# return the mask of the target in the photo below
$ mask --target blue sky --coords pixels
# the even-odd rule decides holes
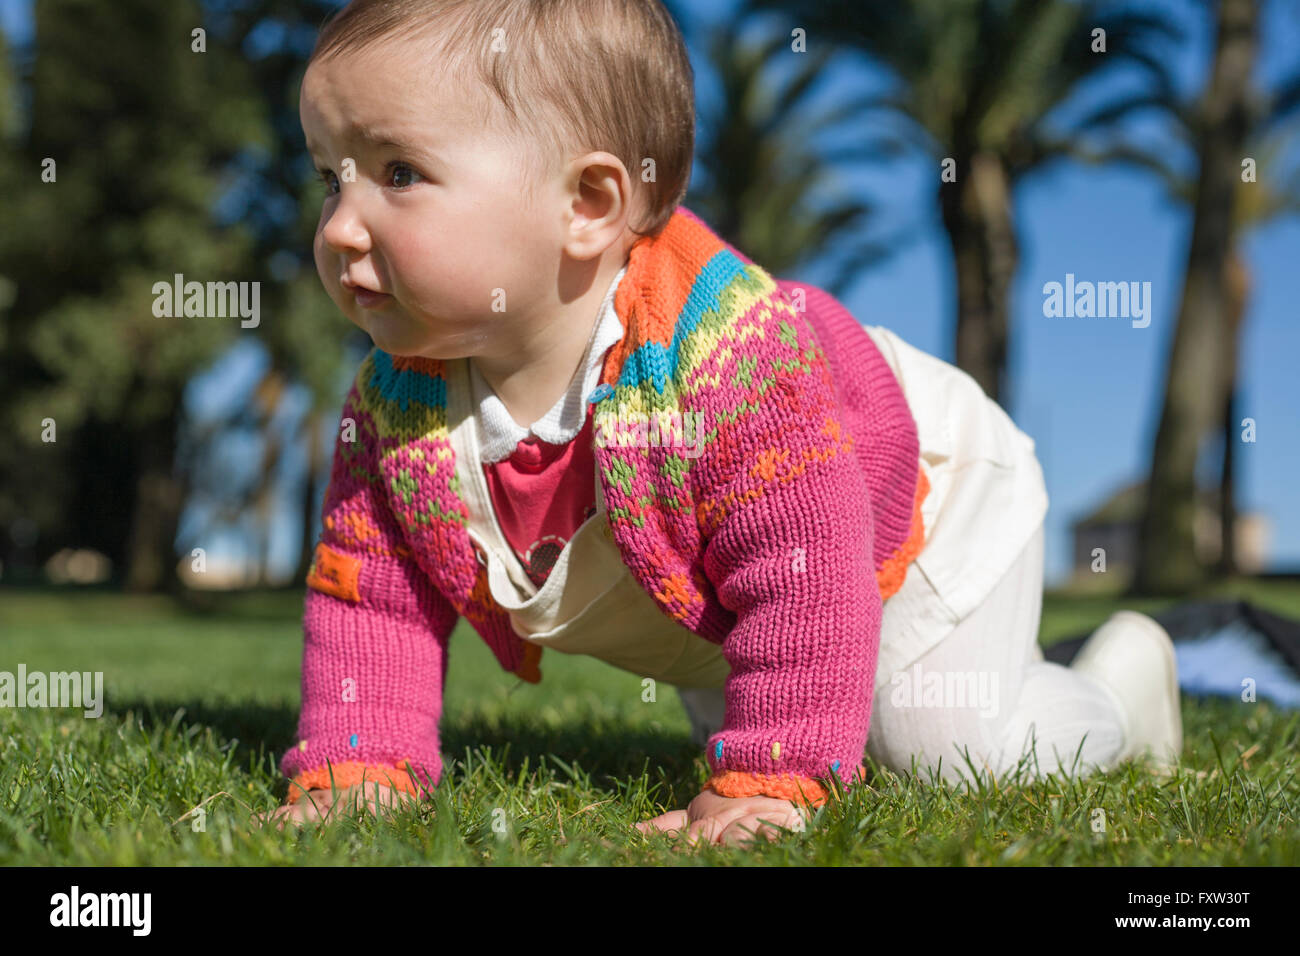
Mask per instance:
[[[1047,580],[1053,584],[1069,570],[1069,525],[1120,486],[1144,476],[1157,422],[1165,366],[1181,291],[1190,219],[1189,211],[1167,200],[1155,179],[1123,167],[1096,169],[1060,162],[1022,181],[1014,196],[1021,256],[1013,300],[1009,414],[1036,442],[1051,501],[1047,522]],[[1300,567],[1300,505],[1292,492],[1300,465],[1300,304],[1300,220],[1290,218],[1249,233],[1244,246],[1254,281],[1240,354],[1241,414],[1257,420],[1258,442],[1239,445],[1239,506],[1264,512],[1272,522],[1270,552],[1273,567]],[[881,265],[867,270],[842,300],[862,322],[887,326],[916,346],[951,362],[955,296],[951,261],[934,205],[931,165],[910,161],[848,177],[845,183],[880,202],[884,222],[917,226],[920,237]],[[1044,318],[1042,286],[1071,272],[1080,280],[1151,282],[1153,309],[1150,327],[1136,330],[1124,319]],[[1287,0],[1265,2],[1260,80],[1266,84],[1294,64],[1300,52],[1300,5]],[[1171,11],[1185,23],[1192,40],[1176,57],[1177,72],[1188,84],[1199,84],[1211,51],[1207,25],[1186,0],[1151,0],[1146,5]],[[261,357],[247,348],[226,358],[196,385],[195,403],[202,408],[254,377]],[[817,93],[829,103],[844,99],[865,82],[883,82],[883,75],[845,56]],[[287,494],[273,537],[275,561],[285,567],[295,558],[297,509]],[[0,28],[19,39],[30,31],[29,0],[0,0]],[[725,19],[734,1],[688,3],[691,19],[706,23]],[[697,67],[701,108],[713,94],[706,71]],[[701,63],[688,20],[688,36],[696,64]],[[818,282],[817,263],[801,278]],[[1137,127],[1144,135],[1160,136],[1160,129]],[[289,462],[286,479],[302,468]]]

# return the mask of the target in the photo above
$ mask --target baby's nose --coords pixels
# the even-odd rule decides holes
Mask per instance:
[[[322,229],[322,239],[330,250],[340,254],[348,252],[369,252],[371,242],[369,233],[355,205],[342,197],[347,193],[346,189],[326,220]]]

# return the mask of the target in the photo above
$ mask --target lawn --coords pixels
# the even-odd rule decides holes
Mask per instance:
[[[466,864],[762,864],[1295,865],[1300,862],[1300,784],[1296,777],[1300,714],[1267,703],[1184,698],[1185,762],[1176,775],[1161,778],[1132,764],[1100,777],[995,783],[969,791],[874,767],[871,781],[823,809],[807,832],[747,851],[724,847],[675,848],[666,837],[642,838],[632,823],[688,803],[708,774],[703,755],[688,740],[688,721],[674,690],[661,685],[657,702],[643,703],[640,678],[592,660],[547,654],[542,684],[529,686],[502,672],[489,652],[463,621],[453,636],[442,733],[446,770],[434,804],[383,820],[361,817],[285,832],[249,828],[249,813],[279,806],[287,786],[275,764],[294,739],[298,709],[302,594],[289,591],[205,597],[203,607],[184,607],[167,598],[126,596],[93,589],[0,589],[0,671],[104,671],[105,706],[100,720],[70,709],[0,709],[0,863],[49,865]],[[1118,605],[1109,599],[1047,596],[1042,637],[1046,644],[1098,624]],[[1226,590],[1300,618],[1300,588],[1278,582],[1244,582]],[[1105,833],[1093,832],[1097,809],[1104,811]],[[201,805],[206,816],[198,832],[191,812]],[[1161,601],[1129,605],[1155,611]]]

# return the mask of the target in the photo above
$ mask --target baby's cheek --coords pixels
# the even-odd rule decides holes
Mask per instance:
[[[500,308],[508,308],[511,283],[505,274],[492,266],[496,259],[495,254],[471,255],[452,244],[445,247],[409,247],[405,249],[394,280],[404,299],[423,311],[453,319],[467,319],[491,310],[494,299],[504,298]]]
[[[405,283],[413,289],[432,290],[457,278],[456,274],[465,262],[472,261],[458,235],[429,235],[424,230],[402,236],[399,241],[392,244],[385,250],[390,262]]]

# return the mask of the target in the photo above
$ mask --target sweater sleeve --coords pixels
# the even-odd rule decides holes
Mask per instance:
[[[845,786],[860,778],[871,710],[883,604],[872,561],[873,523],[867,482],[856,460],[854,438],[843,425],[824,353],[802,316],[771,310],[756,320],[766,347],[759,363],[730,381],[738,393],[727,394],[728,375],[714,398],[732,411],[720,411],[716,447],[701,459],[700,527],[708,537],[704,569],[722,604],[736,616],[722,647],[731,669],[725,687],[726,710],[723,726],[708,742],[709,788],[725,796],[766,795],[819,805],[828,797],[829,774],[838,774]]]
[[[301,711],[296,744],[282,756],[281,771],[291,780],[287,799],[292,804],[310,789],[378,782],[415,794],[427,794],[442,776],[438,728],[445,679],[448,639],[458,615],[414,561],[409,543],[386,504],[376,459],[379,445],[373,420],[362,407],[355,383],[346,400],[323,510],[323,529],[313,557],[305,600]]]

